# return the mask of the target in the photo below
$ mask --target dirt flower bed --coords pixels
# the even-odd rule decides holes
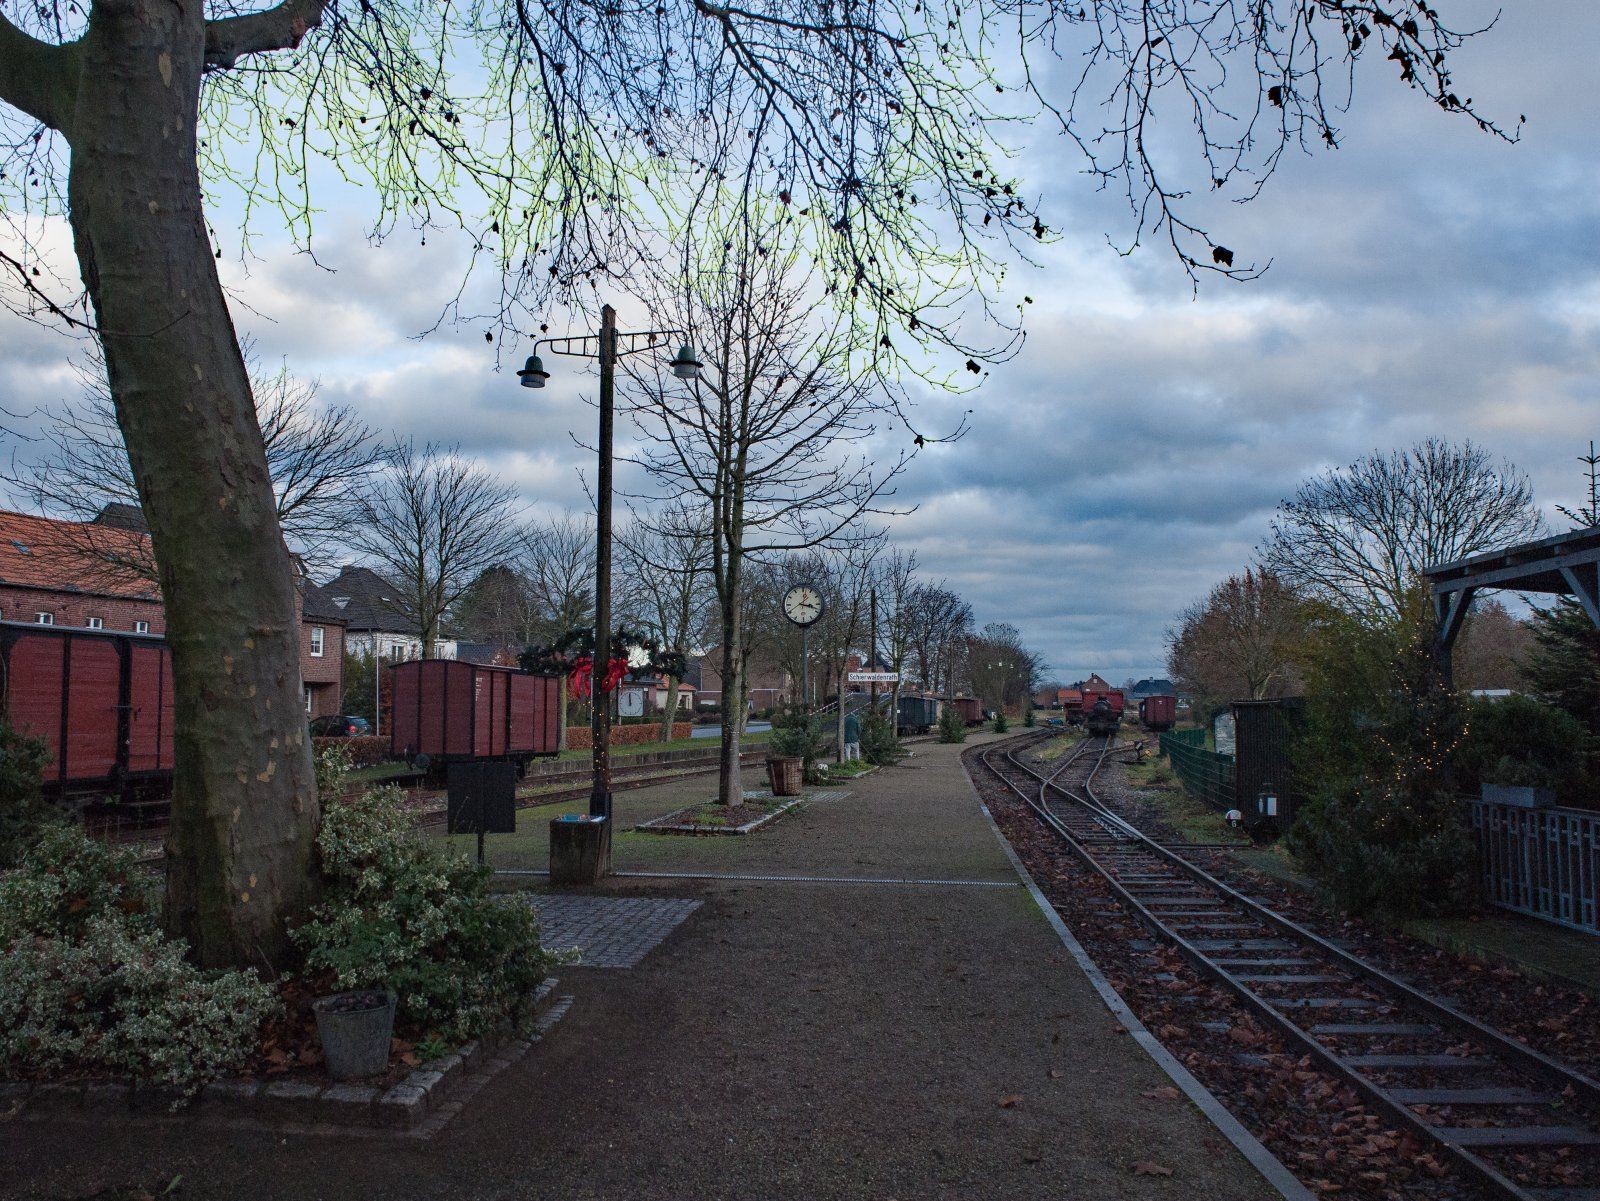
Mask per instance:
[[[649,833],[678,834],[722,834],[747,833],[771,821],[801,801],[804,797],[777,797],[761,802],[746,801],[736,806],[725,806],[713,801],[685,807],[636,826],[636,830]]]

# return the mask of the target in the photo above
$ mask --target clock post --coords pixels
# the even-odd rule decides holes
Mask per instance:
[[[820,590],[809,584],[797,584],[789,589],[783,597],[782,610],[786,618],[800,629],[802,634],[801,699],[802,710],[808,713],[810,706],[809,681],[809,629],[818,621],[825,611],[825,606]]]

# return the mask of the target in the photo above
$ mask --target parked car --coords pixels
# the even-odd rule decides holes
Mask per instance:
[[[311,736],[335,738],[366,736],[370,731],[370,723],[363,717],[352,715],[328,715],[311,720],[310,727]]]

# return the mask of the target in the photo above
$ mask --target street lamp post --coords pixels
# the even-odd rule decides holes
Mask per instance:
[[[594,656],[591,677],[592,783],[589,816],[606,819],[608,831],[612,812],[612,797],[609,746],[610,734],[610,708],[601,690],[611,659],[612,483],[615,367],[618,358],[654,348],[681,331],[659,330],[624,333],[617,331],[615,310],[608,304],[602,308],[599,334],[537,340],[523,368],[517,372],[523,387],[543,388],[549,376],[537,352],[542,345],[555,354],[599,360],[599,402]],[[701,365],[686,342],[671,363],[677,378],[697,380]]]

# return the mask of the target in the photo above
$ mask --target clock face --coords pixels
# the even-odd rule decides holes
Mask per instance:
[[[786,617],[796,625],[804,627],[815,623],[822,615],[824,607],[822,596],[815,588],[809,585],[799,585],[790,589],[783,598],[783,611]]]

